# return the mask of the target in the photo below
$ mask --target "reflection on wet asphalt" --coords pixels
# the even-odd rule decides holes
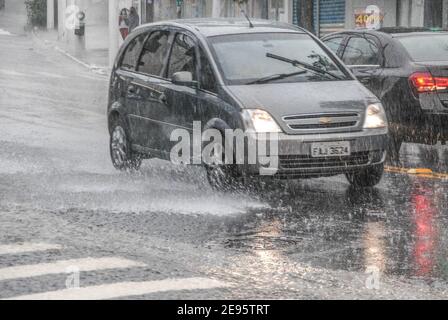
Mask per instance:
[[[439,144],[435,146],[424,145],[420,144],[404,144],[401,151],[400,159],[403,167],[410,168],[427,168],[439,173],[448,173],[448,147]]]
[[[448,231],[446,182],[389,174],[380,188],[361,191],[344,184],[326,181],[298,183],[293,189],[278,197],[278,190],[271,190],[267,195],[268,201],[272,209],[262,211],[254,210],[233,224],[227,226],[228,230],[218,242],[230,249],[244,251],[276,251],[295,260],[311,264],[317,267],[363,272],[369,267],[375,267],[386,274],[410,277],[437,278],[446,279],[448,275],[448,263],[446,229]]]

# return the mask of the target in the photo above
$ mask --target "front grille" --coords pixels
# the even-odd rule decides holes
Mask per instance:
[[[366,165],[370,162],[369,156],[369,152],[362,152],[358,153],[355,153],[349,156],[339,157],[313,158],[311,156],[299,155],[289,155],[279,156],[279,166],[281,171],[288,170],[312,169],[317,168],[340,168],[357,166]]]
[[[326,113],[303,115],[287,116],[282,119],[285,122],[289,129],[296,131],[299,133],[311,133],[315,132],[328,131],[328,129],[336,129],[340,132],[345,131],[350,131],[358,127],[361,121],[361,117],[359,113],[355,113]]]
[[[322,129],[337,128],[352,127],[356,126],[357,122],[356,121],[352,121],[350,122],[333,123],[325,124],[320,124],[318,125],[314,124],[294,125],[289,125],[290,128],[294,130],[314,129]]]

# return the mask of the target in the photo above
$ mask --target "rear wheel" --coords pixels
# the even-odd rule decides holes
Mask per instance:
[[[381,181],[384,171],[384,166],[382,163],[381,165],[377,165],[369,167],[368,168],[356,171],[346,174],[347,179],[350,183],[352,185],[356,187],[372,187],[377,185]]]
[[[113,166],[118,170],[124,171],[129,170],[137,170],[140,168],[142,161],[140,156],[132,152],[131,145],[125,127],[126,127],[122,120],[118,120],[113,124],[110,139],[110,153]]]

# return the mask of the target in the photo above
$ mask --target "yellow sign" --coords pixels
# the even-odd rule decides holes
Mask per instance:
[[[355,22],[356,28],[369,29],[377,29],[381,28],[382,23],[384,20],[384,15],[379,7],[375,6],[369,6],[365,9],[355,11]]]

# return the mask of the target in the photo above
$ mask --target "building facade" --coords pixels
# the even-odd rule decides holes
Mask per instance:
[[[183,18],[216,17],[242,17],[241,9],[251,17],[276,20],[296,24],[301,24],[301,10],[303,1],[312,1],[313,8],[312,17],[305,17],[312,19],[313,31],[319,36],[344,29],[396,26],[423,26],[435,28],[448,28],[448,0],[247,0],[240,4],[234,0],[47,0],[47,29],[57,30],[58,39],[65,42],[78,50],[108,50],[111,62],[123,40],[119,30],[119,16],[122,9],[134,7],[139,14],[141,23],[147,23],[165,20]],[[15,14],[26,22],[26,12],[24,0],[0,0],[0,7],[4,4],[2,11],[6,14]],[[73,27],[73,23],[75,15],[73,8],[83,12],[85,18],[83,22],[85,27],[83,36],[77,35]]]
[[[448,0],[312,0],[314,8],[313,16],[314,28],[315,33],[321,36],[326,34],[344,29],[350,29],[374,27],[390,27],[395,26],[441,28],[448,29]],[[307,0],[293,0],[292,8],[292,22],[296,24],[300,24],[300,3]]]

